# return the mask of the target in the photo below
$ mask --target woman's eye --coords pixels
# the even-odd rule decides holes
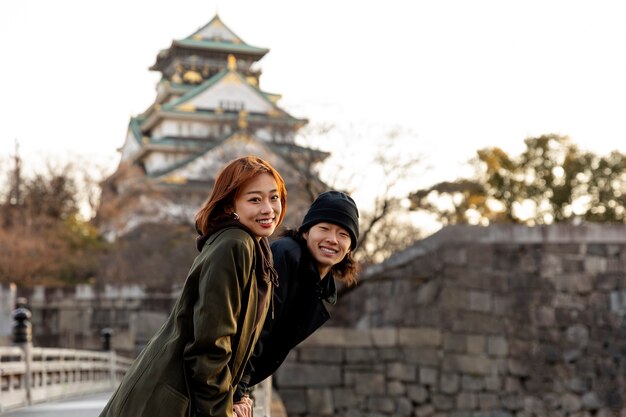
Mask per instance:
[[[252,198],[248,201],[253,202],[259,202],[260,200],[260,198],[256,197]]]
[[[272,195],[272,200],[277,201],[275,200],[279,200],[279,196],[278,195],[274,195],[273,197]]]
[[[345,233],[342,233],[339,235],[345,238],[348,238],[349,236],[349,235]]]

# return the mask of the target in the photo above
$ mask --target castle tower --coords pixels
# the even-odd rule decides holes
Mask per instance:
[[[269,50],[247,44],[223,23],[217,14],[210,22],[182,40],[174,40],[169,48],[160,51],[151,69],[162,74],[154,101],[145,112],[130,119],[125,142],[120,149],[121,157],[117,170],[103,182],[101,204],[97,218],[102,232],[111,240],[146,222],[169,222],[188,223],[209,194],[218,171],[225,163],[240,156],[255,155],[267,160],[277,168],[286,181],[288,190],[288,210],[284,226],[296,226],[315,195],[324,189],[324,185],[311,174],[311,166],[328,157],[326,153],[296,145],[294,141],[296,133],[308,120],[294,117],[278,106],[280,96],[262,90],[260,83],[261,72],[256,64]]]

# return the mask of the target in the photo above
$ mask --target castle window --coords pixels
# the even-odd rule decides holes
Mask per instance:
[[[245,107],[244,102],[240,101],[224,100],[220,100],[219,105],[219,107],[225,111],[237,111],[244,110]]]

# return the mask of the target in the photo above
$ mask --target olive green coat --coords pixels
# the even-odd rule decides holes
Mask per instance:
[[[211,236],[192,265],[181,294],[166,322],[154,336],[134,362],[100,417],[133,417],[232,416],[232,396],[258,337],[271,299],[271,292],[261,310],[261,317],[256,318],[258,303],[255,243],[247,232],[238,228],[225,228]]]

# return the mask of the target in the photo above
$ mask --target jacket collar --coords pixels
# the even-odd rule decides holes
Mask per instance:
[[[321,300],[323,300],[331,304],[336,304],[337,298],[337,292],[335,280],[332,271],[328,272],[324,277],[320,279],[319,271],[316,263],[314,259],[311,255],[308,249],[306,240],[298,238],[302,254],[301,260],[307,264],[307,268],[309,272],[308,276],[314,280],[314,286],[317,297]]]

